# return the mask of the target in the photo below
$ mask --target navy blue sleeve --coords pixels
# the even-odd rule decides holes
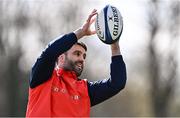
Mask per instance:
[[[125,64],[121,55],[117,55],[119,56],[114,56],[112,57],[111,70],[111,74],[110,72],[111,77],[108,79],[106,79],[98,81],[92,82],[88,82],[88,90],[90,98],[91,104],[91,106],[93,106],[102,102],[118,93],[121,90],[125,87],[126,81],[126,68]]]
[[[36,61],[32,68],[32,70],[30,74],[30,87],[33,88],[34,88],[44,82],[48,80],[51,76],[54,69],[56,60],[60,54],[64,53],[65,52],[69,49],[77,42],[77,38],[75,34],[74,33],[70,33],[68,34],[67,34],[54,40],[48,44],[47,48],[44,50],[40,56]]]

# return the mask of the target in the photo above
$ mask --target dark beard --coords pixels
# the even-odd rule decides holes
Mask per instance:
[[[66,60],[64,65],[64,69],[68,71],[74,71],[78,77],[79,76],[80,76],[83,70],[83,62],[81,61],[76,61],[74,62],[66,57]],[[81,63],[82,64],[82,68],[80,68],[76,65],[80,63]]]

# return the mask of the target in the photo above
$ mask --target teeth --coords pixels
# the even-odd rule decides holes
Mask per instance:
[[[76,63],[77,68],[81,70],[83,69],[83,64],[81,63]]]
[[[77,64],[78,68],[82,69],[82,64]]]
[[[80,68],[82,68],[82,66],[80,65],[77,66]]]
[[[77,64],[77,66],[82,66],[82,64]]]

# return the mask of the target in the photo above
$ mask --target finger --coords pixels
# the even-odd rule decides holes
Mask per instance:
[[[91,31],[91,34],[96,34],[96,33],[95,29],[94,31]]]
[[[92,12],[93,13],[97,12],[96,8],[95,10],[94,8]]]
[[[91,14],[90,15],[91,18],[98,13],[96,12],[95,12]]]
[[[97,10],[93,10],[91,14],[89,16],[87,20],[87,22],[90,22],[91,18],[95,15],[97,14]]]
[[[87,22],[90,22],[92,17],[97,14],[96,12],[92,14],[91,14],[88,19]]]
[[[96,19],[97,18],[93,18],[90,22],[91,25]]]

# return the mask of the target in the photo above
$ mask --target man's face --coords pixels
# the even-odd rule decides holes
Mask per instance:
[[[67,70],[74,71],[78,77],[79,76],[80,76],[82,72],[84,67],[84,63],[86,56],[86,52],[84,48],[79,45],[73,45],[71,49],[69,50],[64,54],[65,56],[63,67],[66,71]]]

